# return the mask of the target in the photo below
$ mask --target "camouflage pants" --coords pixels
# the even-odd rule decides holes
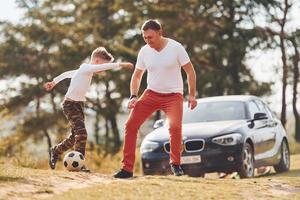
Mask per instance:
[[[84,107],[84,103],[82,102],[68,101],[64,101],[62,105],[63,111],[66,117],[70,124],[71,128],[71,132],[69,136],[60,143],[54,147],[57,154],[61,154],[74,146],[74,150],[81,152],[84,156],[85,154],[85,150],[87,138],[87,132],[85,127],[84,118],[84,113],[83,111]]]

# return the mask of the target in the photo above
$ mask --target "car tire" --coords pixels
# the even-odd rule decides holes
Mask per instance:
[[[239,173],[240,178],[250,178],[254,176],[254,152],[252,147],[249,143],[245,143],[243,147],[243,151],[241,156],[240,165],[238,171],[238,175]]]
[[[280,160],[278,164],[273,166],[275,171],[278,173],[289,171],[290,167],[290,154],[289,147],[288,143],[286,139],[285,139],[282,141],[281,148]]]

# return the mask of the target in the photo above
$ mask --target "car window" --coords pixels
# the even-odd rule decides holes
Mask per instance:
[[[251,120],[252,119],[254,118],[254,114],[260,112],[260,109],[259,109],[257,104],[253,101],[251,101],[248,103],[248,107]]]
[[[268,115],[268,113],[265,107],[265,106],[262,101],[258,100],[255,100],[255,101],[257,104],[260,110],[260,112],[264,113]]]
[[[223,102],[199,102],[198,106],[193,110],[191,110],[185,106],[184,108],[183,119],[183,123],[208,122],[206,121],[218,121],[237,120],[246,119],[245,104],[244,102],[235,101],[231,102],[229,101],[225,101]]]
[[[264,102],[263,105],[264,103],[264,107],[267,112],[268,117],[271,118],[276,118],[276,117],[270,109]]]

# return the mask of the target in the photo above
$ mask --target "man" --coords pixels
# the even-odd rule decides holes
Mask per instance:
[[[132,76],[130,87],[131,96],[127,107],[132,110],[125,126],[125,133],[123,155],[122,166],[121,170],[114,175],[115,178],[129,178],[133,176],[133,168],[135,160],[135,152],[137,136],[137,132],[142,124],[154,111],[159,110],[164,111],[169,122],[170,142],[170,164],[172,172],[176,176],[182,176],[183,172],[180,166],[180,162],[182,142],[182,123],[183,101],[183,82],[181,74],[181,66],[187,75],[189,90],[189,106],[192,110],[196,107],[197,103],[195,96],[196,90],[196,75],[192,64],[187,53],[182,45],[174,40],[162,36],[162,28],[160,24],[157,20],[147,20],[142,27],[142,32],[144,40],[147,44],[141,48],[137,59],[136,68]],[[142,77],[147,69],[147,88],[139,99],[137,97]]]
[[[82,153],[85,157],[85,151],[87,136],[87,132],[85,127],[83,107],[84,107],[85,96],[91,84],[92,76],[93,78],[94,73],[98,73],[107,70],[122,67],[131,69],[134,66],[130,63],[111,63],[113,59],[112,55],[103,47],[99,47],[92,52],[90,64],[86,63],[80,65],[79,69],[65,72],[55,78],[51,82],[47,82],[45,85],[46,90],[50,90],[58,83],[63,80],[67,78],[71,78],[71,82],[62,105],[63,111],[71,126],[71,134],[64,140],[60,143],[50,149],[50,157],[49,164],[51,169],[55,169],[55,166],[59,156],[61,154],[74,146],[75,151]],[[89,172],[89,170],[85,167],[80,171]]]

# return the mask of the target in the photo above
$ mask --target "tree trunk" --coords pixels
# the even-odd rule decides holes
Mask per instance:
[[[99,121],[100,123],[100,113],[101,115],[100,111],[101,107],[100,98],[100,93],[97,89],[97,96],[96,101],[97,105],[96,105],[98,109],[95,110],[96,114],[95,119],[95,132],[94,134],[95,138],[95,142],[98,146],[100,144],[100,140],[99,136],[100,128]]]
[[[239,59],[240,51],[239,47],[232,45],[233,46],[229,49],[228,56],[228,67],[229,67],[228,71],[231,78],[230,89],[228,90],[228,94],[237,95],[237,94],[241,94],[241,89],[239,73],[240,63],[239,64],[240,57]],[[230,4],[229,11],[229,16],[228,21],[230,25],[228,25],[228,29],[226,33],[229,37],[229,41],[230,41],[234,44],[236,40],[234,36],[234,29],[236,29],[235,19],[236,15],[235,9],[235,5],[234,1]]]
[[[295,140],[298,142],[300,142],[300,119],[298,111],[296,106],[297,104],[297,89],[299,78],[299,67],[300,57],[299,52],[297,47],[298,47],[297,43],[295,38],[292,38],[291,41],[293,45],[295,53],[294,57],[293,58],[293,66],[294,64],[293,71],[293,101],[292,99],[293,112],[295,119]]]
[[[283,126],[285,127],[286,121],[286,92],[287,82],[288,70],[286,58],[285,38],[284,28],[285,26],[287,13],[289,8],[288,2],[289,1],[285,0],[285,5],[283,18],[280,22],[281,29],[280,34],[280,47],[282,55],[283,71],[282,82],[282,100],[281,117],[281,121]]]
[[[99,136],[100,128],[99,124],[100,120],[100,116],[98,110],[96,112],[95,121],[94,132],[95,142],[97,145],[100,144],[100,140]]]
[[[121,146],[121,142],[119,132],[117,125],[116,114],[112,115],[111,113],[109,121],[110,119],[111,128],[113,135],[113,153],[119,152],[117,151],[119,150]]]
[[[53,92],[50,92],[51,98],[51,102],[53,110],[54,113],[57,114],[57,109],[56,105],[54,101],[55,95]]]
[[[49,159],[50,157],[50,149],[52,146],[52,144],[50,136],[47,130],[45,128],[43,131],[45,138],[46,136],[47,141],[49,154]]]
[[[285,126],[286,122],[286,96],[287,78],[287,71],[286,56],[285,49],[284,40],[283,36],[280,36],[280,46],[282,54],[283,71],[282,82],[282,99],[281,116],[281,121],[283,126]]]
[[[104,138],[105,142],[105,152],[107,153],[109,150],[109,145],[110,141],[109,134],[109,125],[108,124],[109,122],[106,116],[105,119],[105,140]]]

